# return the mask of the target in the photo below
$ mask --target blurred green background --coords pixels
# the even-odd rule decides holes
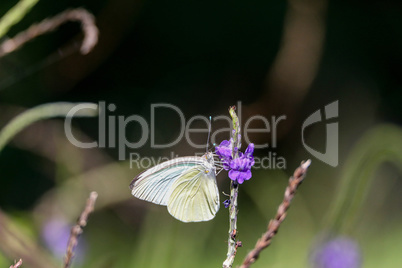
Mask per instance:
[[[360,247],[363,267],[401,267],[402,229],[402,136],[401,131],[402,71],[402,3],[396,0],[378,1],[337,1],[311,0],[267,1],[180,1],[136,0],[60,1],[40,0],[25,17],[5,34],[10,38],[37,22],[71,8],[82,7],[94,14],[99,31],[99,41],[93,51],[84,56],[78,52],[82,37],[79,23],[67,22],[54,32],[36,38],[17,51],[0,58],[0,124],[1,128],[21,111],[45,103],[62,101],[116,104],[116,111],[108,115],[139,115],[151,122],[151,104],[168,103],[178,106],[188,120],[195,115],[210,116],[227,115],[227,108],[241,100],[242,125],[251,116],[259,114],[266,117],[286,115],[286,120],[279,124],[276,148],[257,149],[254,156],[263,157],[273,152],[286,159],[286,169],[254,169],[252,179],[241,185],[239,197],[238,236],[244,246],[238,250],[235,266],[239,264],[264,231],[281,201],[289,177],[302,160],[311,158],[313,163],[289,210],[288,216],[270,247],[263,252],[253,267],[314,267],[311,261],[315,249],[327,232],[354,240]],[[119,161],[117,148],[78,149],[68,141],[64,132],[63,119],[52,119],[35,123],[16,136],[0,153],[0,265],[5,267],[21,257],[25,267],[56,267],[61,261],[70,226],[75,223],[91,190],[99,193],[97,204],[81,239],[73,267],[220,267],[227,250],[228,211],[222,206],[215,219],[209,222],[184,224],[172,218],[166,208],[135,199],[128,188],[130,181],[143,169],[131,168],[128,161]],[[332,167],[311,156],[301,144],[301,128],[303,121],[315,111],[336,100],[339,100],[339,118],[330,121],[339,123],[339,166]],[[155,123],[155,136],[158,143],[172,141],[181,130],[176,113],[157,111]],[[127,149],[126,157],[134,151],[144,157],[195,155],[204,151],[192,147],[183,139],[171,149],[153,149],[149,141],[139,149]],[[74,133],[85,141],[98,140],[98,120],[94,118],[73,119]],[[325,123],[311,126],[305,133],[307,142],[312,147],[325,152]],[[137,124],[128,125],[125,133],[129,140],[136,141],[142,136]],[[271,143],[271,136],[266,133],[255,133],[249,136],[254,143]],[[217,177],[220,191],[229,192],[229,180],[225,171]],[[0,16],[4,15],[17,1],[0,1]],[[206,134],[195,134],[191,138],[199,144],[205,144]],[[211,125],[216,130],[228,126],[218,120]],[[229,132],[221,132],[215,142],[229,138]]]

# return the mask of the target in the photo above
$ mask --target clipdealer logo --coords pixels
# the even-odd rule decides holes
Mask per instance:
[[[323,122],[321,108],[310,115],[304,122],[302,126],[302,143],[306,150],[312,155],[323,162],[333,167],[337,167],[338,165],[339,131],[338,126],[338,122],[326,123],[326,148],[324,154],[312,148],[306,144],[305,139],[304,132],[306,128],[314,124],[320,123],[322,120]],[[324,115],[326,121],[331,119],[338,118],[338,100],[329,104],[324,107]]]
[[[126,160],[128,149],[137,149],[143,146],[149,141],[152,148],[160,149],[172,147],[178,143],[184,138],[190,146],[196,149],[204,149],[206,144],[197,144],[192,141],[191,133],[203,133],[207,135],[208,131],[209,120],[206,116],[198,115],[192,117],[187,120],[181,110],[177,106],[166,103],[159,103],[150,105],[150,122],[148,123],[145,118],[139,115],[131,115],[126,117],[115,113],[117,106],[112,103],[106,105],[106,101],[99,102],[98,137],[98,141],[86,142],[82,142],[75,138],[72,132],[72,119],[77,112],[82,109],[96,109],[93,105],[87,104],[77,104],[67,115],[64,126],[67,139],[75,146],[81,148],[116,148],[118,152],[118,160]],[[305,139],[305,129],[322,121],[321,110],[317,110],[308,117],[302,125],[301,130],[302,143],[305,149],[312,155],[325,163],[334,167],[338,166],[338,122],[326,123],[326,151],[322,153],[306,144]],[[271,138],[270,143],[255,144],[255,149],[273,148],[277,148],[277,129],[281,121],[286,120],[286,115],[277,116],[273,116],[269,119],[261,115],[254,115],[246,120],[241,134],[247,143],[251,143],[249,136],[250,133],[271,133]],[[164,110],[168,109],[176,113],[180,121],[180,130],[178,136],[172,141],[162,144],[156,142],[155,132],[156,110]],[[284,157],[278,155],[274,152],[269,152],[268,156],[259,158],[255,158],[256,163],[255,168],[260,163],[260,168],[271,168],[286,169],[286,161]],[[227,122],[227,128],[218,129],[211,132],[211,143],[217,143],[216,135],[220,133],[230,133],[231,119],[228,115],[220,115],[212,117],[212,123],[222,120]],[[324,116],[325,120],[331,120],[338,117],[338,100],[325,106],[324,111]],[[140,127],[140,137],[135,141],[129,140],[126,129],[129,124],[135,124]],[[264,127],[257,129],[250,128],[250,123],[255,120],[262,121]],[[130,153],[130,160],[140,161],[141,157],[135,153]],[[239,122],[242,122],[241,117],[241,102],[237,102],[237,106],[239,118]],[[194,122],[205,124],[205,128],[193,128]]]

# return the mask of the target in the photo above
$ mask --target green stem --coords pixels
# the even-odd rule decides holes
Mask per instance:
[[[20,0],[17,4],[8,11],[0,20],[0,38],[1,38],[7,33],[10,28],[21,20],[31,9],[39,0]]]
[[[58,102],[60,103],[52,103],[40,105],[36,107],[30,109],[20,114],[11,120],[0,132],[0,152],[4,149],[5,145],[19,132],[26,127],[33,123],[37,121],[54,117],[66,117],[73,107],[74,108],[78,105],[75,103]],[[74,116],[81,117],[92,117],[98,115],[98,105],[91,103],[79,103],[85,105],[85,109],[81,109],[75,112]]]
[[[228,268],[232,267],[235,257],[237,250],[237,244],[236,240],[237,232],[237,223],[238,201],[238,185],[236,181],[231,181],[230,188],[230,194],[229,217],[228,248],[227,257],[223,264],[223,268]],[[233,127],[232,138],[233,143],[232,148],[232,158],[234,159],[238,157],[238,150],[240,149],[241,143],[239,136],[240,130],[239,121],[237,116],[235,112],[235,106],[229,108],[229,112],[232,118]]]
[[[385,162],[390,162],[396,165],[402,172],[402,131],[399,127],[392,125],[380,125],[369,131],[364,135],[352,151],[346,162],[341,179],[340,185],[333,207],[329,211],[329,215],[327,218],[327,225],[329,230],[337,233],[348,232],[353,224],[364,201],[368,193],[374,177],[374,173],[379,166]]]
[[[223,264],[223,268],[227,268],[232,267],[235,257],[237,249],[236,244],[237,225],[237,221],[238,191],[238,187],[237,183],[232,181],[230,187],[230,193],[231,197],[230,199],[231,201],[229,209],[229,227],[228,248],[227,257]]]

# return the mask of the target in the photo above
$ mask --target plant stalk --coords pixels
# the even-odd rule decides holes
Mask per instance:
[[[228,268],[232,267],[238,247],[241,246],[241,242],[236,242],[237,230],[237,224],[238,202],[238,185],[236,181],[231,181],[230,186],[230,194],[229,217],[229,221],[228,244],[228,248],[227,257],[223,263],[223,268]],[[236,106],[229,107],[229,112],[232,118],[233,129],[231,135],[232,133],[232,158],[234,159],[238,157],[238,150],[240,149],[241,143],[239,136],[240,130],[240,126],[238,118],[235,112]]]

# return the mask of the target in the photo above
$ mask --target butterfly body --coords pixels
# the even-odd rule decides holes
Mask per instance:
[[[160,164],[141,173],[131,181],[130,188],[134,196],[140,199],[155,203],[156,204],[167,206],[169,213],[175,218],[184,222],[195,222],[212,220],[219,209],[219,194],[216,181],[216,170],[212,153],[207,153],[200,157],[182,157],[170,160]]]

